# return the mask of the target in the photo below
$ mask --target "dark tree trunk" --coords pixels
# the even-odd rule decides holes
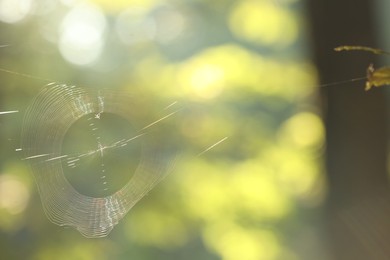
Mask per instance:
[[[374,89],[368,92],[364,91],[364,82],[352,83],[320,89],[323,100],[324,114],[327,131],[327,144],[326,161],[329,190],[327,205],[326,226],[327,233],[335,259],[390,259],[390,198],[388,190],[388,182],[386,166],[386,145],[387,139],[385,98],[383,89]],[[315,59],[320,74],[321,82],[325,83],[362,76],[370,63],[374,62],[374,55],[361,52],[334,52],[332,48],[342,45],[362,45],[375,47],[375,28],[373,24],[372,5],[375,1],[367,0],[316,0],[308,1]]]

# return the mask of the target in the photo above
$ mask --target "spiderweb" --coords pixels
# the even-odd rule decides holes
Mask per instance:
[[[154,187],[172,168],[176,150],[168,144],[167,132],[163,125],[173,113],[154,119],[155,113],[129,94],[107,89],[83,88],[51,83],[40,92],[26,111],[22,133],[22,149],[25,153],[25,158],[30,164],[36,180],[45,213],[50,220],[57,225],[74,227],[86,237],[105,237],[134,205]],[[111,124],[120,131],[104,130]],[[118,162],[118,155],[121,155],[122,163]],[[83,179],[84,185],[78,185]]]

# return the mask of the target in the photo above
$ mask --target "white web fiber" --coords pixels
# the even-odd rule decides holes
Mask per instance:
[[[83,88],[61,84],[48,84],[37,96],[27,110],[23,124],[22,139],[22,149],[25,153],[25,158],[30,164],[35,177],[45,213],[50,220],[57,225],[74,227],[83,235],[90,238],[106,236],[134,205],[144,196],[171,170],[175,156],[175,149],[169,146],[164,132],[158,130],[166,120],[161,118],[153,121],[153,115],[133,97],[125,93],[106,89]],[[96,175],[115,169],[103,168],[106,154],[113,150],[132,145],[134,140],[140,141],[141,145],[139,160],[134,172],[124,172],[132,177],[118,189],[111,192],[106,196],[90,196],[75,188],[65,176],[64,171],[66,167],[77,167],[79,163],[87,157],[97,156],[101,162],[102,169]],[[137,132],[130,133],[127,137],[119,136],[113,142],[105,143],[98,136],[93,149],[72,154],[63,154],[64,139],[68,131],[75,122],[83,118],[90,120],[99,120],[101,116],[107,114],[113,114],[125,119],[133,124]],[[92,128],[84,129],[92,134],[94,129],[92,124]],[[82,172],[78,174],[83,178]]]

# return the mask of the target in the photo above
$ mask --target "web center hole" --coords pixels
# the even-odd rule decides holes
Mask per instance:
[[[77,120],[68,130],[64,138],[62,146],[62,154],[67,156],[62,162],[65,177],[76,190],[85,195],[95,197],[104,197],[113,194],[124,186],[132,177],[139,163],[141,154],[141,142],[142,136],[137,137],[136,129],[125,119],[117,115],[109,113],[102,113],[98,115],[92,114],[86,115]]]

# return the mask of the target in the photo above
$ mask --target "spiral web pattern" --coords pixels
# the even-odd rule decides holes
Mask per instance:
[[[150,113],[128,94],[105,89],[98,90],[52,83],[42,90],[34,100],[26,112],[22,134],[22,148],[34,174],[45,213],[50,220],[57,225],[74,227],[83,235],[90,238],[106,236],[134,205],[144,196],[171,170],[175,156],[175,151],[167,142],[167,138],[157,130],[164,120],[160,119],[152,123]],[[85,196],[81,191],[75,189],[64,175],[64,164],[75,168],[79,160],[86,157],[107,152],[111,149],[116,149],[130,144],[135,139],[142,139],[142,149],[139,164],[132,176],[121,188],[104,197]],[[83,117],[90,119],[98,120],[103,113],[111,113],[122,117],[135,125],[139,132],[127,138],[120,138],[115,142],[103,145],[97,140],[96,149],[71,155],[61,153],[65,135],[71,126],[79,119]]]

